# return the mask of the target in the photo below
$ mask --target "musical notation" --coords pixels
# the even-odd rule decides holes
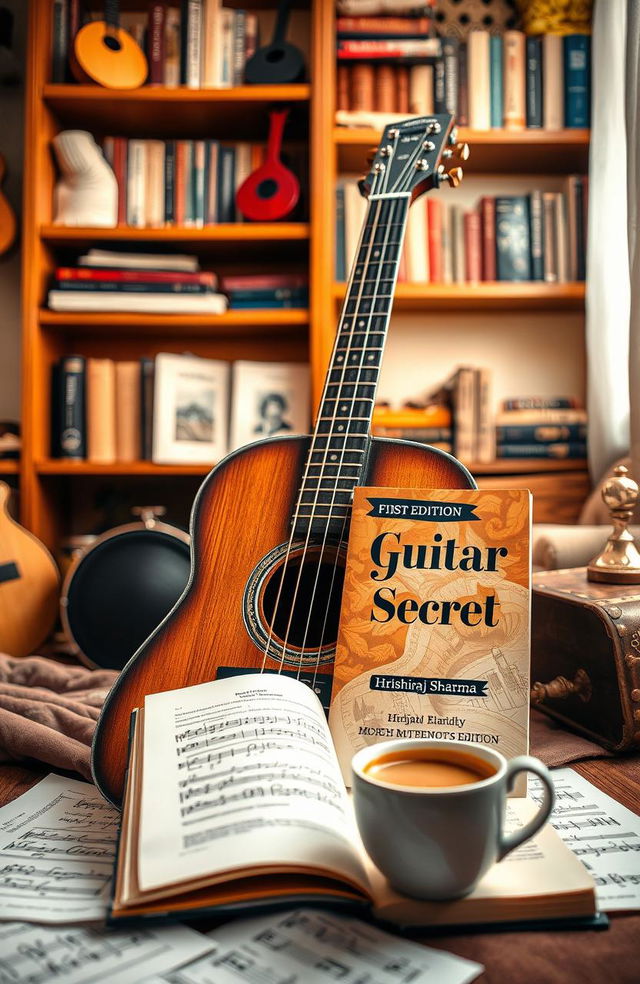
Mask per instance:
[[[0,984],[53,984],[57,981],[74,984],[135,984],[153,974],[169,972],[181,964],[198,958],[214,949],[214,941],[190,929],[180,926],[130,933],[78,928],[57,929],[12,922],[0,926]]]
[[[0,918],[35,920],[47,923],[86,922],[105,918],[114,860],[118,817],[116,811],[105,803],[96,789],[87,783],[52,775],[0,810]]]
[[[604,911],[633,909],[640,907],[640,818],[571,769],[552,770],[557,800],[550,822],[567,846],[579,857],[594,879],[599,907]],[[542,792],[541,784],[536,779],[530,780],[529,795],[537,802],[541,802]]]
[[[162,978],[155,978],[145,984],[227,984],[329,984],[335,980],[345,984],[468,984],[482,972],[482,965],[392,936],[359,921],[309,910],[297,910],[287,914],[231,923],[209,933],[217,946],[216,952]]]

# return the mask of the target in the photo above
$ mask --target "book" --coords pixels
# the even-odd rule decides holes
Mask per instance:
[[[120,462],[129,462],[141,459],[141,394],[140,365],[138,361],[117,361],[115,365],[115,414],[116,436],[116,460]]]
[[[498,426],[508,426],[530,424],[534,425],[551,424],[587,424],[587,411],[581,408],[547,407],[532,406],[519,409],[512,409],[498,413],[496,422]]]
[[[342,780],[322,705],[308,686],[284,673],[251,674],[220,679],[182,690],[149,695],[133,717],[131,746],[109,922],[113,925],[148,924],[150,918],[181,919],[216,916],[217,920],[252,914],[289,904],[323,904],[350,912],[371,910],[375,918],[407,926],[485,924],[544,918],[591,917],[596,913],[593,879],[548,824],[525,850],[515,854],[508,863],[495,865],[467,898],[442,904],[409,899],[393,891],[365,855],[355,835],[352,808]],[[525,799],[510,799],[507,805],[509,829],[523,823],[533,814],[533,804]],[[213,729],[219,752],[198,754],[198,746]],[[247,735],[236,731],[239,716]],[[249,735],[259,729],[259,741]]]
[[[511,281],[527,281],[531,279],[531,265],[528,196],[502,196],[496,198],[495,204],[496,218],[496,266],[498,280]]]
[[[151,460],[153,451],[153,399],[155,364],[154,358],[148,357],[141,357],[140,362],[140,423],[141,445],[141,459],[146,460]]]
[[[469,126],[469,87],[468,64],[468,50],[466,41],[460,41],[458,53],[458,78],[459,76],[458,88],[457,123],[461,126]]]
[[[194,314],[216,315],[224,313],[228,306],[227,298],[223,295],[208,291],[204,293],[148,292],[141,293],[124,291],[85,291],[51,290],[48,295],[48,303],[51,310],[61,311],[114,312],[139,312],[163,314]]]
[[[176,7],[168,7],[165,24],[165,48],[164,71],[164,85],[168,88],[177,88],[180,83],[181,40],[180,33],[181,11]]]
[[[115,385],[115,362],[108,358],[89,358],[86,363],[87,443],[87,457],[89,461],[100,463],[112,463],[117,460],[116,449],[116,408]]]
[[[230,450],[264,438],[286,434],[307,434],[310,426],[310,387],[309,366],[301,363],[255,362],[240,360],[232,363],[232,398],[230,433]]]
[[[113,267],[125,269],[158,270],[170,270],[178,272],[194,272],[199,270],[199,262],[197,257],[185,254],[150,254],[139,252],[120,252],[96,248],[92,248],[85,254],[80,256],[77,262],[79,266],[102,267]]]
[[[149,67],[148,85],[163,85],[165,76],[165,29],[168,3],[160,2],[152,2],[149,7],[148,33],[147,40],[147,56]]]
[[[487,31],[472,30],[468,37],[468,72],[470,81],[469,90],[469,126],[473,129],[487,130],[491,128],[491,82],[490,59],[490,37]]]
[[[574,409],[582,409],[582,402],[576,397],[517,397],[504,399],[501,404],[502,411],[527,410]]]
[[[503,44],[503,57],[504,69],[503,76],[504,128],[510,130],[519,130],[525,128],[526,114],[525,70],[525,37],[522,32],[515,30],[509,30],[504,33]]]
[[[489,44],[490,48],[489,54],[490,68],[490,128],[503,128],[503,107],[504,103],[503,96],[503,41],[500,35],[491,35]]]
[[[433,88],[433,66],[428,64],[419,64],[410,66],[409,73],[409,113],[420,116],[434,113]]]
[[[520,424],[521,425],[501,426],[497,427],[496,439],[501,444],[537,444],[560,443],[564,442],[571,443],[585,442],[587,437],[587,429],[586,424],[544,424],[540,425]]]
[[[79,355],[71,355],[61,358],[55,366],[52,386],[53,400],[52,418],[53,422],[52,433],[52,453],[54,457],[79,460],[86,458],[87,450],[86,415],[86,359]]]
[[[52,51],[51,82],[56,83],[63,83],[67,81],[68,59],[68,43],[69,29],[68,25],[69,15],[69,0],[53,0],[52,13]]]
[[[490,196],[483,196],[480,201],[481,241],[481,251],[482,261],[481,268],[483,281],[493,282],[497,279],[496,264],[496,230],[495,199]]]
[[[526,128],[541,128],[543,124],[542,81],[542,41],[540,37],[534,36],[526,36]]]
[[[406,265],[406,274],[408,281],[426,283],[430,281],[428,238],[427,211],[427,203],[428,199],[423,197],[414,204],[409,213],[406,236],[404,246]]]
[[[439,38],[383,39],[376,39],[368,38],[363,40],[348,40],[338,39],[336,47],[338,59],[350,60],[361,59],[373,60],[384,59],[438,58],[441,54],[441,43]]]
[[[216,212],[218,223],[231,223],[235,221],[235,147],[221,144],[218,151],[217,199]]]
[[[435,62],[433,68],[433,98],[434,112],[438,114],[442,114],[446,112],[445,103],[445,67],[443,58],[438,58]]]
[[[202,71],[201,82],[203,88],[211,88],[221,85],[221,48],[220,44],[222,23],[221,16],[221,0],[204,0],[203,13]]]
[[[590,39],[588,35],[580,34],[564,35],[563,41],[564,65],[564,125],[568,128],[577,128],[590,127]]]
[[[444,67],[444,101],[445,111],[454,115],[458,113],[459,95],[459,42],[457,38],[445,36],[442,40],[442,56]]]
[[[404,116],[408,115],[409,109],[409,100],[410,96],[409,89],[409,66],[399,65],[395,67],[397,112]]]
[[[536,281],[544,281],[544,218],[542,192],[538,191],[532,191],[529,196],[530,244],[531,266],[531,280]]]
[[[467,283],[479,283],[482,279],[482,235],[480,215],[474,211],[464,213],[465,268]]]
[[[181,27],[183,40],[182,45],[181,81],[189,88],[199,89],[201,84],[202,34],[202,0],[182,0],[182,16]]]
[[[97,282],[101,281],[126,284],[127,283],[154,285],[162,284],[177,285],[191,284],[207,287],[213,290],[217,287],[218,282],[216,274],[210,271],[200,272],[181,272],[169,270],[124,269],[82,266],[84,267],[58,267],[55,272],[55,277],[58,284],[67,281]],[[226,286],[231,278],[227,278]]]
[[[587,458],[587,446],[585,442],[561,442],[559,443],[533,443],[529,444],[519,443],[515,444],[497,443],[497,458],[509,458],[576,459]]]
[[[143,140],[131,139],[128,143],[127,166],[127,188],[126,192],[127,208],[126,219],[127,225],[134,227],[143,227],[145,223],[146,159],[147,151],[147,142]]]
[[[394,37],[401,38],[407,36],[411,37],[428,36],[430,32],[430,19],[426,17],[412,17],[390,16],[381,17],[367,16],[339,16],[336,20],[336,34],[342,38],[380,35],[385,38]]]
[[[567,204],[564,194],[557,191],[554,195],[554,233],[556,249],[557,281],[563,284],[569,280],[569,241],[567,225]]]
[[[283,288],[296,289],[308,289],[309,279],[307,274],[242,274],[238,275],[223,276],[220,281],[220,289],[225,292],[274,290]]]
[[[123,294],[209,294],[213,292],[211,287],[195,282],[160,282],[152,283],[141,281],[130,281],[95,279],[89,280],[64,280],[57,283],[55,288],[59,291],[67,291],[85,293],[100,293],[109,295],[114,293]]]
[[[456,370],[450,382],[454,428],[454,443],[456,456],[464,462],[472,462],[475,457],[477,428],[476,423],[476,412],[474,368],[463,366]]]
[[[227,454],[229,377],[229,363],[194,356],[160,352],[155,358],[153,404],[153,432],[152,461],[161,464],[200,463],[212,464]]]
[[[426,200],[427,216],[428,260],[429,278],[432,283],[442,283],[444,278],[443,265],[443,214],[444,208],[441,199],[435,196],[428,196]]]
[[[147,140],[145,144],[145,186],[143,216],[143,223],[146,227],[159,228],[165,224],[165,143],[160,140]]]
[[[494,414],[493,387],[492,371],[487,368],[478,368],[475,372],[476,424],[477,429],[476,440],[476,461],[483,463],[490,463],[496,458],[496,432]]]
[[[543,259],[544,281],[549,283],[558,281],[558,245],[556,233],[556,208],[557,204],[555,193],[551,192],[542,192]]]
[[[542,38],[543,54],[542,62],[543,68],[543,125],[545,130],[561,130],[564,125],[564,78],[563,55],[563,40],[560,35],[546,34]]]
[[[356,752],[384,738],[445,738],[453,742],[480,741],[500,751],[507,757],[528,753],[530,606],[530,494],[528,490],[446,490],[357,487],[354,493],[329,720],[330,728],[345,780],[349,778],[351,758]],[[518,784],[517,796],[526,793],[526,780]]]

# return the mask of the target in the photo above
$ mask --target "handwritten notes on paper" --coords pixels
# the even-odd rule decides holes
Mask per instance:
[[[57,981],[70,984],[136,984],[154,974],[168,972],[185,963],[197,959],[214,948],[214,941],[186,927],[177,926],[134,933],[101,931],[77,928],[56,928],[35,926],[23,923],[7,923],[0,926],[0,984],[53,984]]]
[[[213,931],[210,935],[218,947],[214,953],[183,968],[176,973],[154,979],[145,984],[324,984],[338,980],[343,984],[466,984],[482,973],[483,967],[476,963],[395,937],[359,921],[310,910],[297,910],[287,914],[231,923]]]
[[[118,817],[117,812],[106,804],[94,786],[85,782],[50,775],[17,799],[0,809],[0,919],[17,919],[47,923],[64,923],[103,920],[106,914],[113,868]]]
[[[603,911],[635,909],[640,907],[640,818],[570,768],[552,770],[557,800],[550,822],[564,842],[584,864],[594,879],[599,908]],[[542,785],[536,780],[530,780],[529,796],[539,803],[542,797]]]
[[[143,779],[138,877],[141,889],[152,889],[218,873],[240,872],[264,866],[318,868],[341,872],[366,891],[366,877],[351,843],[353,823],[323,710],[317,698],[304,684],[285,676],[255,674],[214,681],[182,690],[151,695],[145,698]]]

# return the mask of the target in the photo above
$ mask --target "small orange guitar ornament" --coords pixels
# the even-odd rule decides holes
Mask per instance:
[[[412,488],[475,488],[474,480],[464,466],[447,453],[417,443],[371,437],[370,426],[407,219],[412,201],[445,181],[457,185],[463,172],[448,165],[467,152],[466,145],[456,145],[451,116],[443,114],[410,119],[386,127],[371,169],[360,188],[368,200],[366,219],[350,277],[313,435],[274,437],[245,446],[227,456],[206,478],[197,495],[191,517],[192,576],[181,599],[124,668],[107,698],[96,730],[93,749],[93,773],[101,792],[115,804],[121,801],[126,764],[130,716],[133,709],[143,706],[146,694],[180,688],[241,673],[280,672],[298,677],[316,692],[325,706],[329,706],[353,491],[357,485]]]
[[[16,234],[16,221],[14,213],[4,195],[0,191],[0,255],[6,252],[14,242]],[[3,182],[6,171],[4,159],[0,154],[0,184]]]
[[[278,220],[290,214],[298,201],[300,188],[297,177],[282,163],[281,156],[282,139],[289,109],[283,109],[270,111],[270,125],[265,162],[244,180],[237,193],[236,203],[239,210],[244,217],[251,220],[268,222]]]
[[[136,89],[143,85],[146,80],[148,72],[147,60],[141,48],[129,33],[120,27],[119,0],[104,0],[104,20],[90,22],[80,29],[74,40],[70,60],[71,69],[75,78],[81,83],[94,82],[104,87],[116,89]]]

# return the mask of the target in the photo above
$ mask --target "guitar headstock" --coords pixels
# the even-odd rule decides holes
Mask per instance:
[[[459,185],[463,176],[462,168],[456,162],[466,160],[469,155],[468,145],[458,143],[451,114],[436,114],[429,116],[409,119],[388,125],[384,130],[381,141],[370,162],[370,171],[359,184],[362,195],[397,195],[410,194],[413,199],[446,181],[455,188]]]

